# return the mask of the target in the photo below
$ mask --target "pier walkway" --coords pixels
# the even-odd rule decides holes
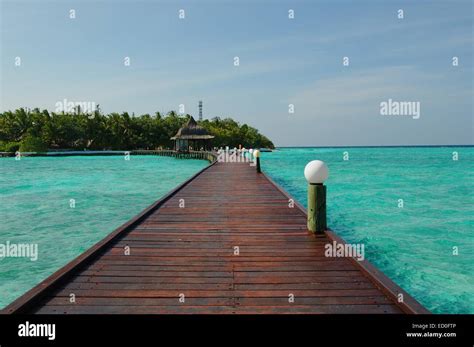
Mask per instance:
[[[117,314],[128,313],[153,314],[236,314],[331,313],[430,313],[416,301],[368,262],[349,258],[327,258],[324,253],[324,244],[343,241],[331,231],[316,236],[308,232],[305,210],[297,204],[292,208],[287,194],[264,174],[259,174],[247,163],[219,163],[215,162],[181,185],[4,309],[2,313],[55,313],[60,314],[93,313]]]

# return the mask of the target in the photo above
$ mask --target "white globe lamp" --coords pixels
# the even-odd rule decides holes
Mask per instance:
[[[306,165],[304,171],[304,175],[308,183],[313,184],[323,184],[327,179],[329,175],[329,171],[327,165],[323,161],[317,160],[313,160]]]

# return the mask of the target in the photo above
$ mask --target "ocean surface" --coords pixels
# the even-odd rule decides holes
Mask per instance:
[[[0,308],[5,306],[87,249],[165,194],[209,164],[205,160],[182,160],[164,157],[146,156],[132,156],[129,162],[122,156],[24,157],[18,161],[13,158],[0,158],[0,244],[13,243],[38,244],[38,260],[32,261],[28,258],[18,258],[10,257],[0,258]]]
[[[469,147],[412,148],[282,148],[270,153],[262,153],[262,168],[301,203],[306,206],[306,182],[302,173],[306,163],[315,159],[325,160],[329,167],[330,175],[327,182],[328,224],[335,232],[351,243],[365,243],[365,257],[434,313],[474,313],[474,236],[473,232],[474,166],[474,147]],[[39,255],[37,262],[22,258],[0,258],[0,308],[6,305],[81,253],[176,186],[207,165],[206,161],[147,156],[132,156],[130,161],[126,161],[120,156],[91,157],[23,158],[19,161],[9,158],[0,158],[0,243],[38,243]],[[453,160],[453,152],[457,152],[458,160]],[[75,208],[71,207],[71,199],[75,199]]]
[[[317,159],[325,161],[330,169],[327,183],[328,226],[349,243],[364,243],[365,257],[432,312],[437,313],[474,313],[474,147],[388,147],[382,148],[282,148],[271,153],[262,153],[262,169],[301,203],[306,206],[307,195],[306,182],[303,173],[305,166],[309,161]]]

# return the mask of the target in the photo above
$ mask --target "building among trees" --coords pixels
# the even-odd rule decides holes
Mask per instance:
[[[185,125],[179,129],[175,136],[170,139],[175,141],[174,149],[178,151],[187,152],[190,150],[211,150],[211,141],[215,136],[210,135],[207,130],[197,124],[193,117],[191,116]]]

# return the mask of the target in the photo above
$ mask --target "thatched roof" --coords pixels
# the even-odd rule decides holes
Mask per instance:
[[[187,123],[182,127],[178,131],[175,136],[171,138],[171,140],[182,139],[196,140],[199,139],[211,139],[215,137],[211,135],[203,127],[199,126],[192,116],[191,116]]]

